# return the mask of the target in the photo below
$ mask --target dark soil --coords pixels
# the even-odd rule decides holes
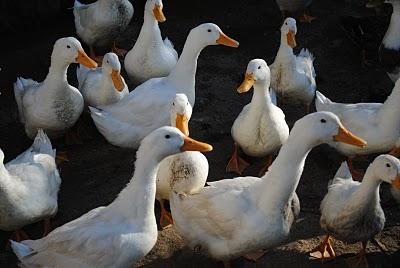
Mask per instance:
[[[232,123],[245,104],[249,102],[252,94],[238,95],[235,90],[242,80],[248,61],[254,58],[263,58],[270,64],[273,60],[279,45],[280,12],[273,0],[222,1],[200,0],[190,1],[177,0],[164,2],[167,21],[161,25],[162,33],[173,41],[178,51],[182,50],[188,31],[203,22],[215,22],[227,34],[241,43],[238,49],[217,46],[205,48],[199,59],[196,81],[197,98],[191,122],[192,137],[212,143],[214,151],[206,155],[210,164],[209,181],[235,176],[225,173],[225,166],[233,148],[230,130]],[[377,62],[377,48],[388,24],[390,10],[376,19],[372,10],[350,5],[350,1],[324,0],[314,2],[310,9],[312,14],[319,18],[310,24],[298,24],[298,51],[302,48],[309,48],[316,58],[315,63],[318,79],[318,89],[334,100],[345,102],[383,102],[391,91],[393,85]],[[17,116],[17,108],[13,93],[13,84],[17,76],[30,77],[41,82],[47,73],[53,43],[57,38],[75,35],[72,12],[64,7],[72,6],[71,0],[52,6],[51,15],[40,9],[40,15],[23,13],[20,20],[15,19],[20,13],[12,14],[13,9],[6,5],[0,14],[5,14],[0,21],[1,40],[0,47],[0,128],[0,147],[5,152],[7,162],[29,147],[32,141],[27,138]],[[93,208],[110,203],[131,178],[136,151],[115,147],[107,143],[95,128],[88,115],[84,114],[79,123],[85,125],[92,137],[82,145],[66,146],[62,140],[53,142],[57,149],[68,151],[69,162],[63,163],[59,166],[63,182],[59,196],[59,212],[53,220],[53,227],[59,226],[78,217]],[[302,213],[287,244],[270,251],[255,264],[241,258],[233,261],[233,267],[341,267],[345,265],[345,258],[359,251],[360,245],[346,245],[339,241],[334,242],[339,257],[325,264],[308,258],[307,252],[319,243],[323,234],[319,226],[319,204],[326,192],[327,182],[334,174],[344,158],[327,146],[320,146],[312,151],[307,160],[304,172],[297,191],[301,201]],[[171,228],[160,232],[158,242],[150,254],[139,264],[151,267],[221,267],[222,264],[204,256],[200,256],[185,248],[179,236]],[[387,185],[382,186],[381,197],[387,220],[385,230],[378,236],[389,250],[387,256],[370,245],[368,257],[370,267],[391,267],[400,262],[400,215],[399,208],[389,193]],[[368,56],[372,61],[372,66],[367,68],[361,67],[360,44],[352,41],[341,27],[340,17],[344,15],[352,15],[377,21],[372,40],[368,40]],[[118,44],[126,49],[132,47],[142,23],[143,1],[135,0],[135,15],[128,30],[120,38]],[[2,247],[0,253],[0,267],[15,267],[16,259],[9,248]],[[287,122],[291,125],[304,114],[302,108],[285,106]],[[39,223],[24,228],[32,238],[39,238],[41,227]],[[250,159],[256,164],[245,173],[255,176],[263,160]],[[69,80],[72,85],[76,85],[75,66],[71,66]],[[10,234],[1,232],[0,237],[5,245]],[[365,161],[359,164],[364,167],[369,163]]]

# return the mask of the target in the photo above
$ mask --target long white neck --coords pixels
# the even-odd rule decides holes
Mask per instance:
[[[380,124],[383,128],[387,128],[391,129],[400,127],[400,120],[398,120],[398,116],[400,113],[400,83],[396,83],[394,87],[391,94],[388,97],[381,108],[379,112],[380,117],[381,119]]]
[[[398,49],[400,46],[400,2],[398,3],[393,3],[393,11],[388,29],[384,37],[383,41],[382,41],[386,48],[393,49]]]
[[[136,221],[143,221],[143,224],[155,223],[154,205],[156,190],[156,176],[159,164],[161,160],[152,158],[150,154],[143,148],[139,148],[137,155],[137,159],[135,163],[135,171],[132,179],[110,206],[110,211],[118,211],[119,214]]]
[[[277,55],[275,60],[277,60],[285,63],[289,63],[294,61],[295,60],[295,56],[294,56],[292,47],[289,46],[287,42],[287,37],[286,35],[282,33],[281,36],[281,40]]]
[[[171,72],[167,78],[170,82],[174,84],[181,92],[186,94],[190,103],[193,108],[195,101],[195,78],[197,66],[197,61],[201,51],[203,50],[205,46],[200,44],[193,36],[191,33],[189,33],[182,52],[175,67]]]
[[[144,21],[136,43],[142,45],[149,46],[158,45],[162,45],[163,43],[160,30],[159,27],[158,22],[155,18],[151,9],[151,5],[147,2],[145,7],[144,16]]]
[[[43,87],[53,91],[60,89],[63,89],[63,87],[57,87],[57,85],[63,85],[68,84],[67,77],[67,71],[70,64],[57,58],[57,57],[53,51],[53,53],[51,57],[51,65],[50,65],[48,74],[45,79],[45,82],[51,84],[52,86],[51,88],[47,87]]]
[[[277,157],[269,168],[269,171],[263,176],[267,177],[261,182],[264,186],[258,186],[254,195],[260,208],[266,211],[280,210],[284,208],[294,193],[297,187],[304,168],[304,164],[307,156],[312,148],[318,144],[307,136],[303,135],[303,130],[295,125],[292,130],[288,139],[285,144],[281,148]]]
[[[249,111],[247,114],[248,117],[253,119],[257,117],[270,110],[272,103],[271,98],[269,92],[269,88],[270,82],[268,81],[257,81],[253,86],[254,90],[251,102],[250,101],[250,106]]]
[[[103,96],[105,98],[103,99],[108,99],[114,96],[117,92],[117,91],[113,83],[111,76],[111,74],[106,71],[104,71],[102,72],[101,81],[101,85],[96,91],[99,96]]]

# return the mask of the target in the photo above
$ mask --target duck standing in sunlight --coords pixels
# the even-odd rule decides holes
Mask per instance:
[[[263,177],[241,177],[211,182],[199,192],[193,195],[186,195],[172,192],[170,199],[171,209],[174,222],[174,226],[190,247],[199,249],[219,260],[227,260],[243,255],[253,260],[258,258],[260,254],[247,254],[255,251],[274,247],[282,243],[287,239],[292,225],[300,210],[299,200],[295,192],[304,168],[305,160],[312,148],[320,144],[333,141],[342,142],[359,146],[365,146],[365,141],[355,136],[343,127],[338,117],[328,112],[320,112],[307,115],[296,122],[286,142],[281,148],[277,157]]]
[[[61,179],[55,163],[55,150],[53,150],[51,142],[43,131],[39,129],[33,144],[30,148],[13,160],[4,165],[4,154],[0,148],[0,229],[4,231],[15,231],[12,238],[18,241],[29,238],[21,229],[25,226],[39,221],[44,220],[44,225],[43,235],[45,236],[50,230],[50,218],[54,216],[57,212],[58,206],[58,193],[61,183]]]
[[[281,11],[283,20],[287,17],[288,12],[292,15],[297,13],[302,12],[302,14],[299,19],[302,22],[310,23],[317,18],[312,16],[308,14],[307,15],[307,11],[308,5],[309,7],[312,2],[312,0],[276,0],[276,2],[278,6]]]
[[[204,23],[191,30],[186,41],[181,55],[176,65],[167,77],[154,78],[147,81],[136,88],[120,101],[114,104],[95,108],[90,107],[92,117],[98,130],[111,144],[122,147],[133,148],[137,148],[141,140],[150,132],[159,127],[169,125],[170,121],[170,106],[174,97],[178,93],[184,93],[193,108],[195,101],[195,78],[197,67],[197,60],[200,53],[206,46],[213,45],[224,45],[232,47],[238,47],[239,43],[225,35],[219,27],[212,23]]]
[[[184,135],[174,127],[162,127],[149,134],[142,142],[137,152],[134,175],[130,182],[120,193],[116,199],[108,206],[95,208],[82,216],[56,229],[40,240],[26,240],[19,243],[12,241],[11,245],[13,250],[24,267],[129,267],[147,254],[153,247],[157,239],[157,226],[154,211],[154,205],[156,190],[156,176],[159,163],[167,156],[184,151],[209,151],[212,147],[207,144],[196,141]]]
[[[95,69],[90,69],[82,65],[79,66],[76,71],[80,91],[83,96],[85,102],[89,105],[95,107],[115,103],[130,93],[124,79],[121,75],[121,65],[117,55],[111,52],[104,55],[102,63],[102,66]]]
[[[400,110],[400,79],[396,83],[391,93],[384,103],[362,103],[350,104],[333,102],[318,91],[316,95],[315,104],[317,111],[329,111],[335,113],[349,130],[367,141],[367,146],[361,148],[344,144],[332,143],[328,144],[344,155],[348,157],[348,165],[355,179],[362,179],[362,174],[354,168],[352,160],[356,157],[362,155],[367,155],[375,153],[385,153],[394,148],[400,132],[400,122],[399,118]]]
[[[55,43],[51,57],[51,63],[48,74],[43,82],[37,82],[31,79],[18,78],[14,85],[14,92],[16,101],[18,106],[20,121],[25,127],[25,131],[28,137],[32,139],[36,136],[38,129],[43,129],[50,138],[61,136],[76,123],[83,110],[84,104],[83,98],[79,90],[69,84],[67,80],[67,69],[71,63],[79,63],[89,68],[94,68],[98,65],[87,56],[78,40],[72,37],[58,39]]]
[[[96,2],[89,4],[82,4],[77,0],[75,0],[73,10],[75,21],[76,34],[90,47],[90,57],[95,58],[96,56],[94,50],[94,46],[99,47],[108,46],[114,42],[114,51],[118,54],[124,54],[123,50],[119,49],[115,47],[115,40],[121,32],[125,30],[133,16],[134,10],[132,5],[129,0],[97,0]]]
[[[163,4],[161,0],[147,0],[144,13],[144,21],[138,38],[134,46],[127,54],[124,61],[125,68],[129,78],[139,84],[144,82],[151,78],[167,76],[177,63],[178,55],[171,42],[167,37],[163,42],[158,22],[164,22],[166,19],[163,13]]]
[[[202,153],[190,151],[192,152],[184,152],[167,157],[161,162],[157,175],[157,185],[156,198],[159,202],[161,208],[160,225],[164,228],[174,223],[171,214],[166,210],[164,205],[165,201],[169,199],[170,194],[172,191],[183,194],[194,194],[204,187],[207,179],[209,168],[208,160]],[[192,108],[185,94],[176,94],[171,106],[171,126],[176,127],[185,135],[189,137],[189,128],[188,124],[192,114]]]
[[[250,104],[246,105],[236,119],[231,130],[232,137],[235,143],[235,148],[232,156],[226,168],[226,172],[234,172],[241,174],[249,164],[238,155],[241,148],[247,155],[255,157],[268,157],[267,163],[263,167],[260,172],[260,176],[264,175],[272,161],[272,154],[276,153],[289,136],[289,128],[285,120],[285,116],[281,109],[275,105],[271,99],[270,92],[270,70],[266,62],[261,59],[253,59],[248,64],[245,76],[245,79],[238,89],[239,94],[247,92],[254,86],[254,93]]]
[[[395,157],[388,155],[380,155],[371,163],[367,170],[361,183],[353,180],[346,162],[343,163],[330,183],[328,188],[328,192],[321,203],[321,218],[320,220],[321,228],[328,234],[320,246],[317,247],[310,255],[320,258],[330,257],[332,258],[336,256],[332,246],[330,237],[332,236],[347,243],[362,242],[362,249],[358,255],[350,260],[352,267],[368,267],[366,256],[366,247],[369,240],[380,249],[384,250],[380,244],[373,237],[383,230],[385,222],[385,216],[380,203],[379,190],[381,182],[386,182],[394,186],[395,188],[400,189],[400,161]]]
[[[293,48],[296,47],[296,41],[295,37],[297,33],[296,19],[291,18],[286,18],[281,28],[281,41],[279,49],[274,62],[270,67],[271,71],[271,87],[275,90],[278,95],[278,99],[280,103],[288,101],[297,104],[302,104],[305,108],[306,112],[310,113],[310,106],[315,97],[316,85],[316,75],[313,64],[314,58],[312,54],[306,49],[302,49],[298,56],[294,55]]]

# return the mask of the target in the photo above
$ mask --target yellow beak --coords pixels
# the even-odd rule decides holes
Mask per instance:
[[[155,17],[158,22],[162,22],[161,23],[166,21],[166,16],[165,18],[164,14],[162,10],[164,8],[160,5],[158,5],[156,4],[153,10],[153,13]]]
[[[78,55],[75,60],[79,63],[87,67],[88,68],[95,68],[97,67],[97,63],[88,56],[83,50],[79,50],[78,53]]]
[[[237,48],[239,46],[239,42],[229,37],[222,32],[220,32],[220,36],[219,37],[216,41],[217,44],[219,44],[231,47]]]
[[[125,86],[123,82],[122,78],[119,71],[113,70],[112,69],[111,78],[114,86],[120,93],[125,87]]]
[[[338,142],[342,142],[347,144],[354,145],[360,147],[365,147],[367,144],[367,142],[361,138],[355,135],[348,130],[342,126],[340,126],[339,128],[338,135],[337,133],[334,137],[334,141]]]
[[[176,116],[176,128],[178,128],[184,135],[189,136],[189,132],[188,121],[189,121],[186,115],[184,114],[179,114],[179,112]]]
[[[293,30],[289,30],[289,32],[287,34],[287,41],[288,45],[292,48],[296,47],[297,44],[296,43],[295,34]]]
[[[212,150],[213,148],[212,146],[206,143],[200,142],[195,140],[191,138],[186,136],[184,139],[184,144],[180,147],[181,151],[193,151],[208,152]]]
[[[400,176],[399,174],[393,182],[392,183],[392,187],[393,185],[396,189],[400,190]]]
[[[250,90],[251,88],[254,84],[256,80],[254,78],[253,74],[249,73],[247,73],[245,74],[245,78],[244,80],[237,90],[238,93],[244,93]]]

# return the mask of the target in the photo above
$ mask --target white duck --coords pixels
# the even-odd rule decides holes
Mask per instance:
[[[18,107],[20,120],[25,126],[25,131],[28,137],[34,138],[39,128],[43,129],[49,137],[56,137],[61,135],[75,124],[83,110],[84,103],[83,98],[78,89],[68,84],[67,77],[67,72],[68,66],[72,63],[80,63],[90,68],[94,68],[98,65],[87,56],[78,40],[72,37],[58,39],[55,43],[51,57],[51,63],[48,74],[43,82],[39,83],[31,79],[18,78],[14,86],[14,91],[15,97]]]
[[[217,25],[210,23],[204,23],[190,31],[181,55],[175,67],[168,76],[160,78],[154,78],[147,81],[139,86],[120,101],[114,104],[96,108],[90,107],[92,116],[97,128],[100,132],[111,144],[122,147],[137,148],[140,142],[148,133],[161,126],[169,125],[170,120],[169,116],[171,103],[176,93],[185,93],[192,107],[194,106],[195,98],[195,77],[197,66],[197,60],[200,53],[206,46],[221,44],[233,47],[238,47],[238,42],[226,36]]]
[[[280,98],[284,101],[294,102],[296,104],[301,104],[305,106],[307,113],[310,111],[310,105],[314,98],[316,89],[316,83],[315,79],[316,75],[313,64],[314,58],[312,54],[306,49],[302,49],[298,56],[294,55],[293,49],[296,45],[295,37],[297,32],[296,20],[292,18],[286,18],[281,28],[281,43],[276,57],[274,63],[270,66],[271,72],[271,87],[275,90],[278,95],[278,99]]]
[[[173,192],[170,197],[171,209],[175,228],[191,247],[199,248],[215,258],[225,260],[256,250],[274,247],[281,243],[288,237],[291,225],[299,211],[299,202],[295,192],[303,170],[306,157],[312,148],[320,144],[332,141],[349,143],[361,146],[365,145],[364,141],[355,136],[344,128],[340,121],[334,114],[326,112],[320,112],[307,115],[296,122],[287,141],[282,147],[277,157],[270,167],[268,172],[261,178],[253,177],[242,177],[211,182],[198,193],[193,195],[185,195]]]
[[[385,220],[385,216],[380,204],[379,189],[382,181],[392,184],[395,188],[400,189],[400,161],[395,157],[388,155],[380,155],[369,166],[361,183],[353,180],[346,162],[342,163],[334,178],[330,183],[328,188],[328,192],[321,203],[321,215],[320,224],[322,229],[328,234],[320,246],[319,246],[310,254],[318,258],[335,257],[335,253],[331,243],[330,236],[348,243],[362,242],[362,249],[356,259],[354,267],[359,267],[360,263],[368,266],[365,256],[366,252],[366,246],[369,240],[382,250],[381,246],[373,237],[384,229]]]
[[[359,155],[366,155],[376,153],[382,153],[390,151],[394,147],[400,132],[400,120],[397,119],[400,112],[400,106],[398,105],[400,101],[400,81],[397,81],[390,95],[384,103],[358,103],[354,104],[336,103],[331,101],[321,93],[317,91],[315,102],[316,111],[329,111],[335,113],[349,130],[367,141],[367,146],[361,148],[345,144],[331,143],[330,145],[340,152],[348,157],[348,163],[351,171],[357,174],[358,172],[354,170],[352,159]]]
[[[194,194],[204,187],[208,176],[209,166],[207,158],[201,152],[184,152],[167,157],[161,162],[157,175],[157,184],[156,199],[159,201],[161,209],[160,225],[164,227],[174,223],[169,212],[165,209],[164,204],[165,200],[169,200],[170,193],[173,191],[178,193],[187,194]],[[175,98],[171,105],[171,110],[170,114],[171,118],[171,126],[176,127],[181,130],[184,135],[189,136],[189,130],[188,123],[192,114],[192,108],[185,94],[176,94]]]
[[[152,78],[167,76],[176,64],[178,59],[178,54],[174,48],[170,40],[167,37],[163,42],[158,22],[164,22],[166,19],[162,11],[163,5],[162,0],[147,0],[144,13],[144,21],[138,38],[134,46],[127,54],[124,61],[125,69],[130,79],[138,83],[142,83]]]
[[[38,240],[26,240],[19,243],[12,241],[12,248],[24,267],[129,267],[148,253],[156,243],[157,235],[157,227],[154,212],[154,205],[156,189],[156,175],[159,164],[164,157],[183,151],[193,150],[206,151],[210,150],[210,145],[198,142],[185,136],[176,128],[168,127],[162,127],[149,134],[142,142],[137,152],[137,159],[135,165],[135,171],[130,183],[121,192],[117,198],[108,206],[95,208],[79,218],[56,229],[47,236]]]
[[[120,74],[121,66],[117,55],[111,52],[104,55],[102,63],[102,66],[95,69],[90,69],[81,65],[77,68],[76,72],[79,84],[79,89],[86,103],[91,106],[96,107],[115,103],[130,93],[124,79]]]
[[[272,102],[270,94],[270,70],[266,62],[261,59],[253,59],[248,64],[245,76],[245,79],[238,89],[238,93],[245,93],[254,87],[254,91],[252,99],[250,103],[246,105],[236,119],[231,130],[231,134],[235,144],[234,152],[226,168],[227,172],[234,172],[241,174],[249,164],[237,154],[240,148],[241,148],[247,156],[262,157],[269,156],[266,165],[261,169],[260,176],[264,175],[265,172],[272,161],[272,154],[276,153],[289,136],[289,128],[285,120],[285,116],[281,109]]]
[[[110,45],[121,32],[125,30],[133,16],[134,10],[132,5],[129,0],[97,0],[96,2],[89,4],[82,4],[77,0],[75,0],[73,11],[75,19],[75,26],[77,35],[90,47],[90,56],[95,57],[93,46],[101,47]],[[115,48],[115,42],[114,45],[114,49],[119,50]]]
[[[58,206],[57,202],[59,189],[61,181],[55,162],[55,150],[53,150],[51,142],[43,131],[39,129],[32,146],[23,153],[13,160],[4,165],[4,154],[0,149],[0,229],[4,231],[15,231],[14,239],[21,240],[25,235],[21,228],[29,224],[44,220],[44,236],[49,232],[50,224],[49,219],[56,214]]]

